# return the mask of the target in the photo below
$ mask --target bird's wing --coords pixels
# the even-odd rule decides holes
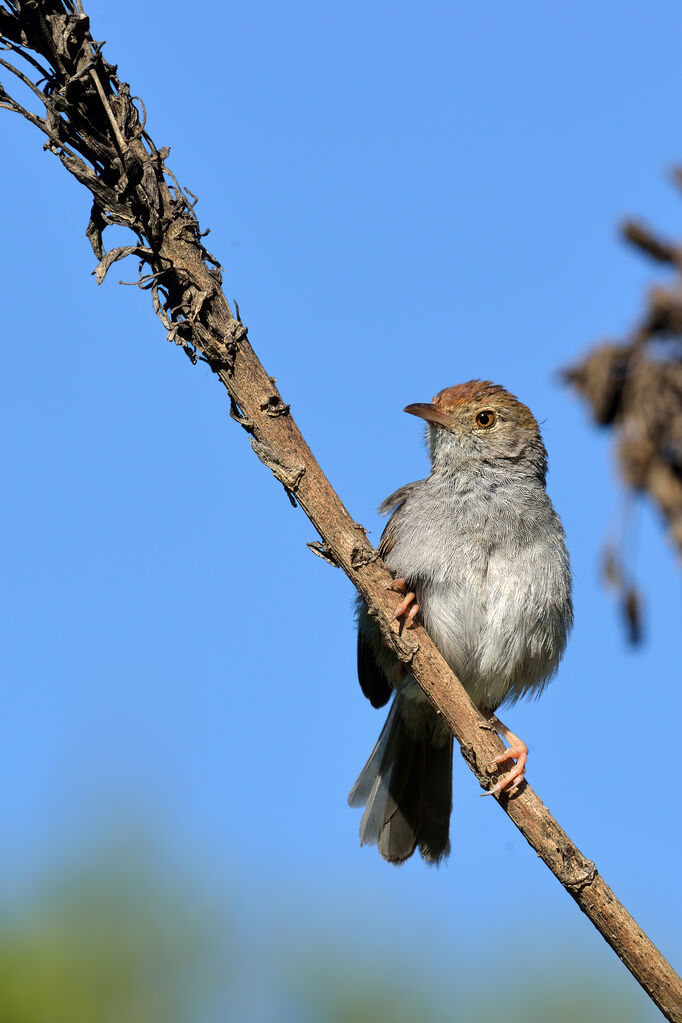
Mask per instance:
[[[393,512],[383,531],[378,548],[379,554],[384,560],[395,544],[400,523],[406,502],[413,490],[419,487],[423,481],[418,481],[402,486],[383,501],[378,510],[380,514],[387,514]]]
[[[395,491],[382,502],[378,509],[379,514],[385,515],[403,505],[413,490],[421,486],[424,481],[420,480],[402,486]]]
[[[387,676],[390,671],[390,654],[384,649],[379,629],[364,607],[360,612],[358,627],[357,662],[358,677],[363,694],[368,698],[374,707],[381,707],[387,703],[392,693],[392,687]],[[397,490],[384,501],[378,510],[383,514],[393,512],[382,534],[378,550],[380,557],[385,558],[396,542],[398,527],[403,507],[413,487],[419,486],[419,482],[405,485]]]
[[[378,628],[368,614],[366,622],[359,623],[357,645],[357,673],[361,689],[364,695],[376,709],[385,705],[391,697],[392,687],[381,665],[377,659],[377,652],[381,645],[381,637]]]

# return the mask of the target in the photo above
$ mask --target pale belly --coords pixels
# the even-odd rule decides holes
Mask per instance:
[[[493,710],[505,700],[513,701],[525,693],[539,693],[556,671],[572,622],[570,567],[562,527],[544,488],[544,480],[527,478],[524,484],[497,479],[434,476],[414,486],[387,526],[386,562],[395,575],[406,579],[416,593],[421,618],[429,634],[476,704]]]
[[[453,670],[476,703],[494,709],[507,699],[512,701],[527,692],[539,693],[556,670],[566,643],[570,603],[560,557],[553,563],[545,548],[542,552],[530,549],[514,556],[491,552],[484,557],[472,557],[461,571],[450,571],[437,582],[416,587],[421,616],[428,632]]]

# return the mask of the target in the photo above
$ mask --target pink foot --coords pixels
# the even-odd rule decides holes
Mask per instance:
[[[411,628],[419,611],[419,606],[417,602],[415,593],[411,591],[407,593],[407,584],[406,579],[394,579],[394,585],[390,588],[406,595],[399,605],[393,617],[397,619],[406,614],[404,625],[405,628]]]
[[[490,761],[489,766],[497,766],[509,760],[516,760],[515,766],[507,773],[501,777],[497,782],[485,795],[492,795],[507,791],[511,794],[518,789],[525,777],[525,767],[528,756],[528,746],[515,736],[514,741],[507,749]]]
[[[509,760],[516,761],[515,765],[507,774],[503,775],[491,789],[480,795],[495,795],[503,792],[513,796],[525,779],[525,767],[528,757],[528,748],[524,742],[509,729],[496,717],[495,713],[484,706],[479,706],[479,710],[484,720],[480,723],[479,727],[493,730],[509,743],[509,747],[489,762],[489,767],[496,767]]]

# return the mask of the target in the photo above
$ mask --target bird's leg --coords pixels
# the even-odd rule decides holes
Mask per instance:
[[[490,761],[488,766],[498,766],[508,760],[515,760],[514,766],[509,772],[502,776],[490,790],[482,795],[491,795],[500,793],[513,794],[525,779],[525,767],[528,756],[528,748],[525,743],[502,723],[493,712],[483,708],[478,709],[487,722],[483,727],[491,727],[509,744],[508,748]]]
[[[394,615],[395,619],[399,618],[407,612],[404,622],[404,628],[411,628],[419,611],[419,606],[417,602],[415,593],[411,591],[408,592],[407,581],[402,578],[397,578],[389,588],[398,592],[404,594],[404,598],[398,606]]]

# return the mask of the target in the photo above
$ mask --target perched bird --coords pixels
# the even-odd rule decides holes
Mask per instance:
[[[493,715],[498,706],[527,694],[538,695],[557,670],[572,623],[571,578],[563,528],[546,491],[547,456],[537,422],[529,409],[503,388],[488,381],[474,380],[439,391],[431,403],[410,404],[403,410],[426,421],[431,470],[429,477],[403,486],[381,504],[381,513],[393,512],[380,540],[379,553],[396,577],[395,588],[403,595],[395,613],[408,629],[419,613],[424,627],[483,715],[511,745],[493,763],[516,762],[490,791],[513,792],[523,781],[528,748]],[[379,630],[361,598],[358,602],[358,677],[363,692],[375,708],[383,706],[395,695],[381,736],[349,796],[350,806],[365,806],[360,828],[361,843],[377,844],[383,859],[399,865],[418,848],[425,861],[435,864],[449,853],[453,736],[405,666],[382,643]]]

